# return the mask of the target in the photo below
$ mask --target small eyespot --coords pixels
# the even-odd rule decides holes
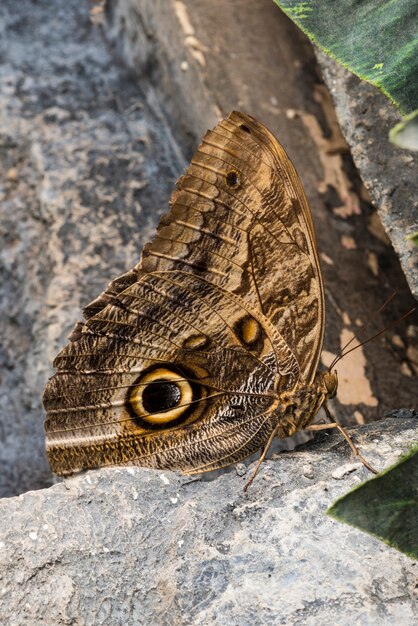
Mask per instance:
[[[211,342],[209,337],[200,334],[196,334],[187,338],[184,342],[182,347],[186,350],[198,350],[209,349]]]
[[[242,130],[247,133],[250,134],[251,134],[251,131],[249,127],[243,124],[240,125],[241,130]]]
[[[240,335],[242,340],[246,345],[250,345],[255,343],[259,337],[261,330],[259,325],[255,319],[249,316],[241,320],[241,323],[239,329]]]
[[[234,188],[238,188],[240,184],[240,177],[237,171],[233,170],[232,170],[227,173],[226,178],[226,182],[229,187]]]

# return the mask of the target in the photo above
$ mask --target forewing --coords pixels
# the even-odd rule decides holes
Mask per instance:
[[[324,322],[323,290],[311,214],[298,175],[280,144],[264,126],[245,114],[235,112],[206,134],[184,176],[180,178],[171,199],[171,211],[162,220],[154,240],[144,248],[142,267],[147,271],[179,269],[195,273],[228,292],[239,295],[271,321],[296,356],[302,381],[309,384],[314,378],[322,346]]]

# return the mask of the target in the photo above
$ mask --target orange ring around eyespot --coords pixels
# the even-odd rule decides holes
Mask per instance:
[[[145,421],[154,424],[166,424],[178,419],[183,412],[187,410],[193,398],[193,391],[191,385],[178,373],[165,368],[157,368],[147,373],[141,378],[139,383],[132,391],[129,397],[129,403],[136,415]],[[171,409],[153,414],[146,410],[143,403],[143,392],[147,387],[146,383],[152,383],[157,381],[175,383],[178,387],[180,391],[180,397],[179,404]]]

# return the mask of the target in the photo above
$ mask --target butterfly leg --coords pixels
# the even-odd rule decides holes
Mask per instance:
[[[335,422],[333,422],[326,424],[314,424],[307,427],[306,430],[315,431],[324,430],[333,428],[337,428],[341,433],[347,442],[351,449],[354,455],[358,457],[359,459],[368,470],[375,474],[379,473],[376,469],[371,466],[361,454],[349,435],[345,429],[339,424]],[[326,405],[322,405],[326,413],[328,418],[332,420],[332,417]]]
[[[258,461],[255,469],[251,477],[245,485],[244,488],[245,493],[253,482],[259,471],[261,465],[264,460],[268,450],[270,447],[280,427],[279,423],[273,430],[269,437],[269,438],[266,444]]]

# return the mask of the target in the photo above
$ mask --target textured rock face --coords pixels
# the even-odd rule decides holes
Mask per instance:
[[[1,367],[0,420],[0,495],[9,495],[50,484],[51,476],[44,453],[43,414],[40,399],[54,356],[80,315],[81,308],[100,293],[110,280],[137,262],[143,243],[149,239],[161,213],[165,210],[172,186],[182,168],[167,130],[147,106],[139,89],[109,55],[98,28],[91,23],[89,15],[90,2],[75,0],[54,2],[53,16],[50,2],[7,1],[0,6],[0,237]]]
[[[399,122],[400,114],[384,95],[372,86],[363,82],[318,50],[317,57],[323,71],[324,77],[334,99],[339,122],[345,138],[349,145],[353,159],[372,198],[387,233],[399,257],[412,292],[418,299],[418,249],[406,236],[418,230],[418,158],[415,152],[400,149],[390,143],[388,136],[389,130]]]
[[[52,483],[44,452],[43,415],[40,398],[55,355],[88,302],[99,294],[109,280],[129,269],[138,259],[143,243],[150,238],[160,215],[166,210],[169,193],[184,164],[183,147],[189,153],[220,112],[227,114],[233,108],[245,109],[267,123],[284,144],[301,175],[314,213],[326,289],[327,320],[324,364],[329,363],[353,331],[369,318],[396,286],[401,292],[396,305],[378,325],[382,327],[411,308],[396,257],[370,226],[373,216],[368,205],[360,201],[342,156],[333,150],[338,139],[323,103],[326,93],[315,77],[313,55],[271,0],[203,2],[199,0],[108,0],[106,34],[138,73],[129,75],[105,44],[101,27],[93,24],[89,14],[92,4],[86,0],[57,0],[52,11],[48,0],[3,0],[0,5],[0,386],[0,495],[11,495]],[[385,342],[375,341],[339,363],[340,389],[335,411],[341,421],[350,422],[375,419],[394,407],[412,406],[416,399],[411,377],[418,368],[418,352],[412,344],[418,333],[411,319]],[[159,108],[169,108],[171,127],[166,124]],[[176,143],[171,130],[182,142]]]
[[[335,626],[386,626],[390,624],[415,625],[417,605],[414,593],[416,567],[413,561],[375,539],[325,516],[325,510],[336,498],[370,474],[354,460],[347,446],[335,432],[297,452],[279,454],[266,463],[247,494],[242,491],[247,478],[243,464],[209,481],[137,468],[108,469],[90,472],[44,490],[29,493],[0,502],[0,569],[1,585],[0,622],[11,626],[36,625],[110,625],[166,626],[179,625],[260,626],[281,624]],[[397,419],[360,428],[355,437],[362,453],[379,469],[392,463],[416,438],[416,419]]]

